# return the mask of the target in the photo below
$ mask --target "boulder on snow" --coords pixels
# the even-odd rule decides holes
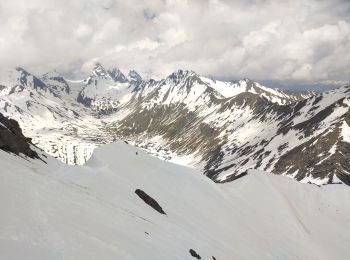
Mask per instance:
[[[192,257],[199,259],[201,259],[200,255],[198,255],[196,251],[192,249],[190,249],[189,252],[190,253]]]
[[[23,154],[31,158],[39,158],[37,152],[31,149],[30,145],[31,143],[31,139],[24,136],[20,127],[17,121],[4,117],[0,112],[0,150],[2,150],[16,154],[16,155]]]
[[[162,208],[158,203],[157,201],[147,194],[142,190],[138,189],[136,189],[135,192],[143,201],[157,211],[162,214],[166,214]]]

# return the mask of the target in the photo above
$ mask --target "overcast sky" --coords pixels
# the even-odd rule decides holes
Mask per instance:
[[[218,0],[91,0],[0,0],[0,67],[22,66],[35,73],[41,73],[59,67],[81,68],[86,71],[97,61],[126,70],[135,69],[145,76],[161,77],[177,69],[191,69],[201,74],[219,78],[242,78],[314,81],[335,80],[349,80],[350,70],[350,0],[331,0],[327,1],[247,0],[236,1]]]

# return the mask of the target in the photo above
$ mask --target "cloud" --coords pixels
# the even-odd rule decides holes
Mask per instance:
[[[0,5],[0,67],[22,66],[39,74],[57,67],[63,68],[88,70],[94,62],[99,61],[109,66],[117,66],[124,70],[135,69],[147,76],[161,77],[179,68],[191,69],[208,76],[229,79],[248,77],[255,79],[298,80],[314,81],[325,80],[349,80],[350,70],[350,2],[346,0],[307,0],[303,1],[279,0],[243,0],[239,1],[219,0],[146,0],[141,2],[136,0],[77,0],[73,1],[65,0],[1,0]]]
[[[81,38],[85,38],[91,35],[93,31],[92,26],[91,28],[88,24],[84,23],[80,23],[76,29],[75,31],[75,35],[78,39]]]

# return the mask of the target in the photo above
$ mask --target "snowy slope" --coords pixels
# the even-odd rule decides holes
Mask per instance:
[[[85,166],[72,167],[47,158],[48,165],[36,160],[28,161],[0,151],[1,173],[0,202],[7,207],[0,214],[0,259],[7,259],[153,259],[194,259],[189,252],[191,248],[203,259],[293,259],[348,259],[348,245],[350,241],[349,203],[350,189],[342,185],[331,185],[323,187],[302,184],[287,178],[253,171],[247,176],[231,183],[217,184],[193,170],[156,159],[133,147],[122,142],[118,142],[97,149],[93,156]],[[133,192],[137,189],[141,189],[151,196],[162,206],[167,215],[160,214],[146,204]]]

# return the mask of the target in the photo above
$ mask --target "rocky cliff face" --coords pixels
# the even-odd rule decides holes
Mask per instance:
[[[0,112],[0,149],[18,155],[22,155],[27,156],[31,158],[39,158],[37,152],[32,149],[31,139],[24,136],[20,127],[19,126],[18,122],[12,119],[5,118]]]

